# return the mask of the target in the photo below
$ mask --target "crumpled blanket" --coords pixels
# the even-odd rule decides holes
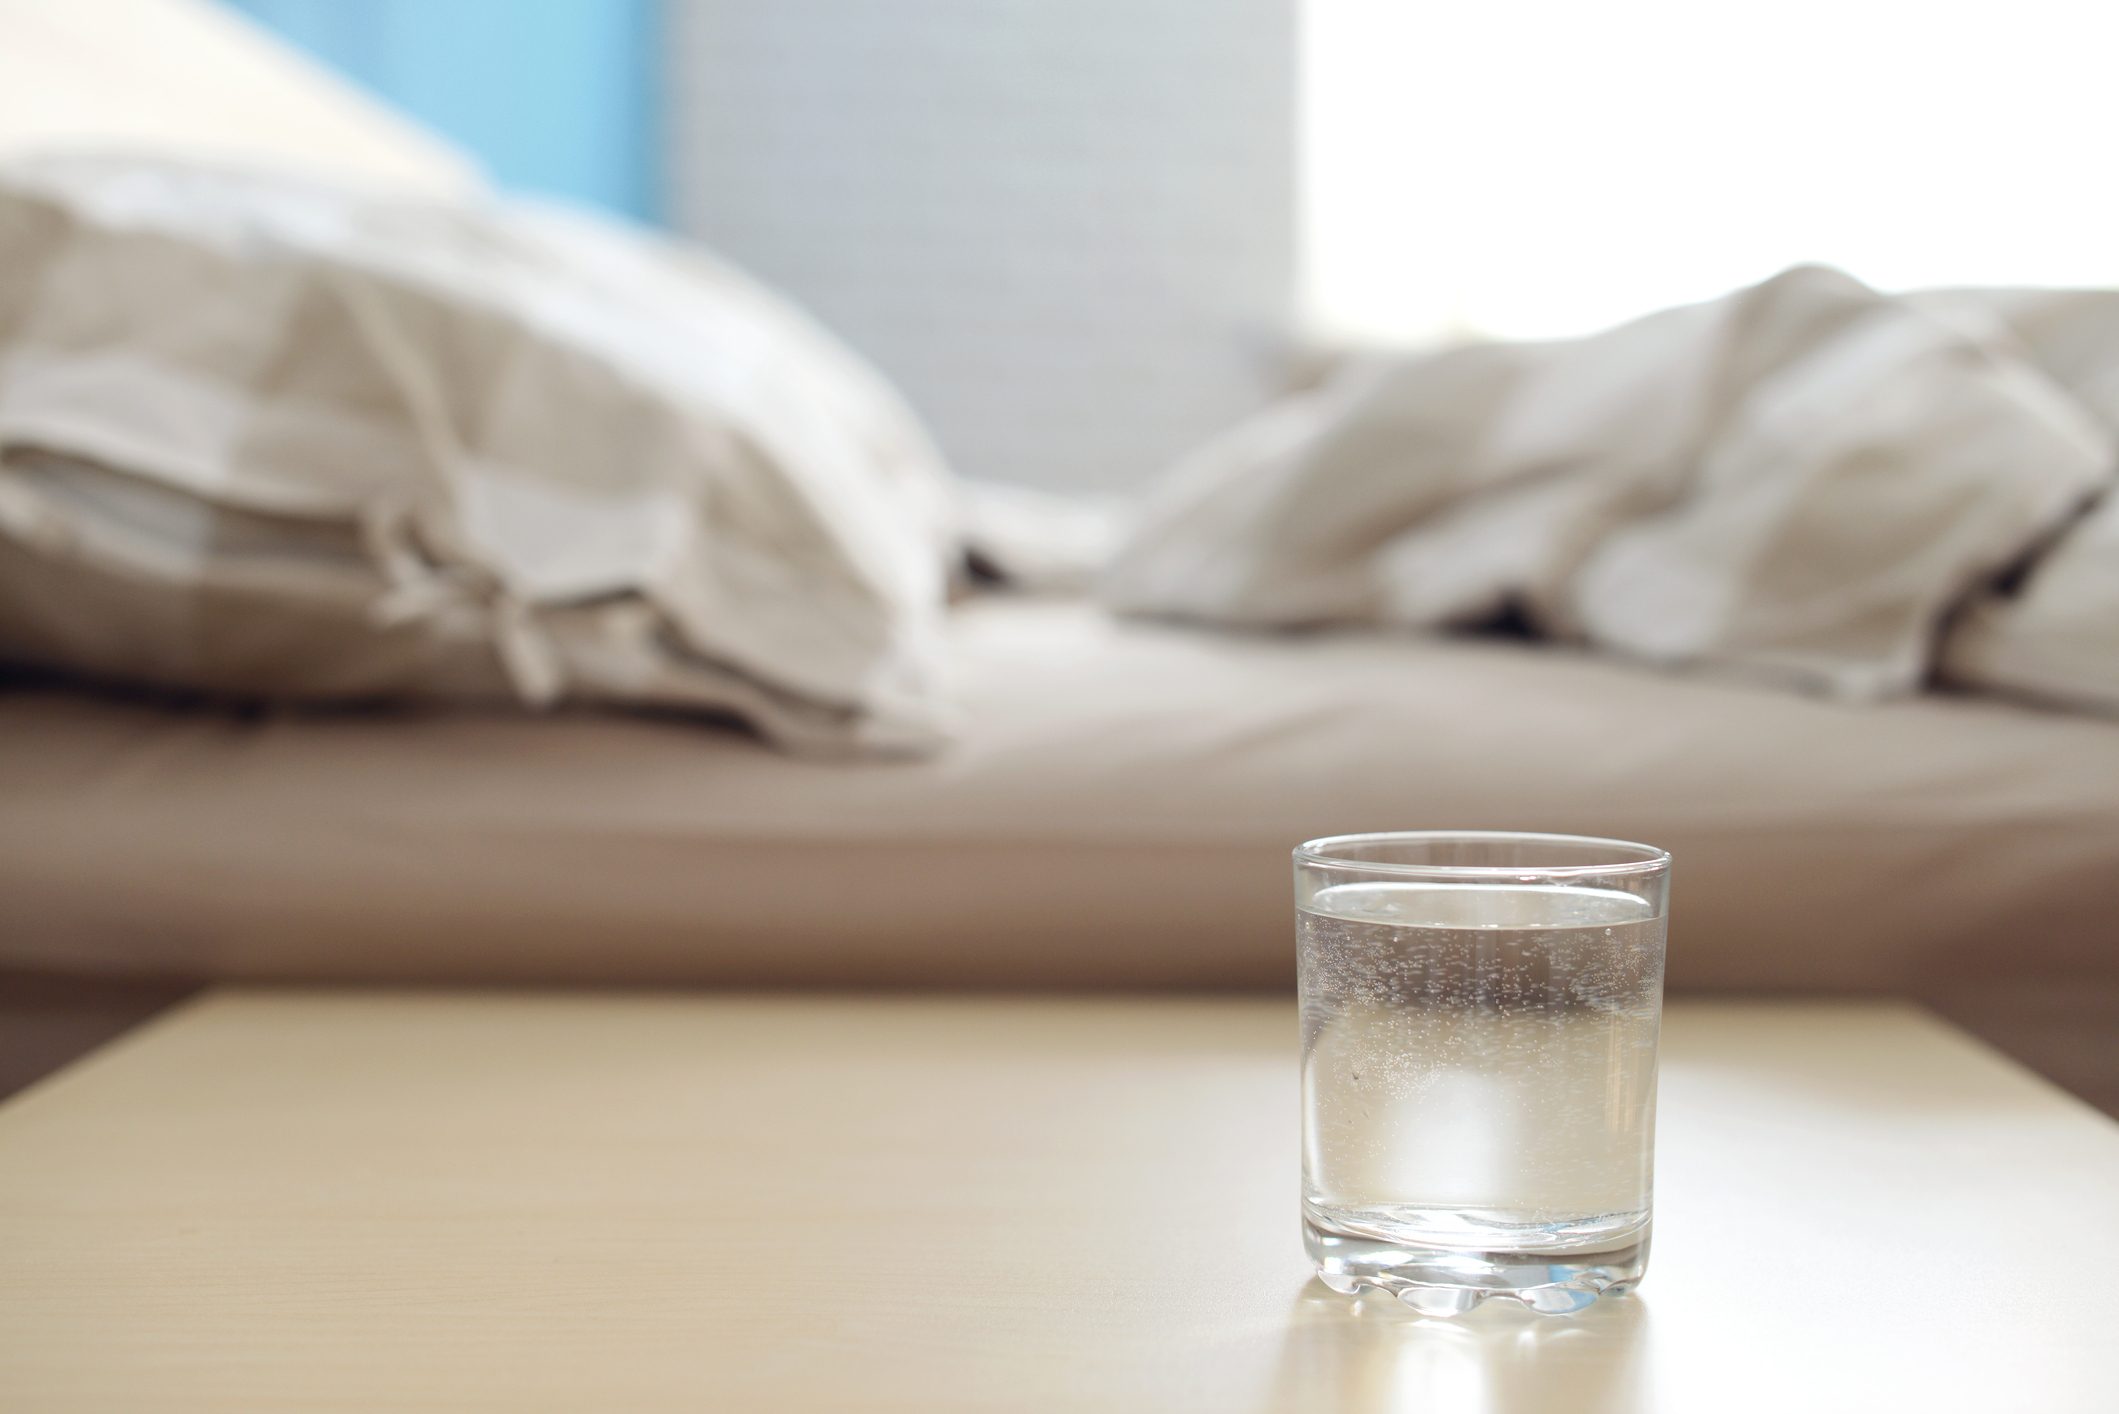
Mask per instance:
[[[2082,569],[2119,545],[2096,498],[2112,485],[2119,434],[2119,293],[1967,290],[1890,297],[1830,268],[1800,267],[1716,301],[1665,311],[1587,338],[1545,343],[1490,343],[1352,362],[1325,382],[1240,425],[1183,461],[1153,493],[1102,581],[1105,599],[1124,611],[1254,628],[1346,624],[1445,627],[1519,621],[1541,634],[1661,664],[1716,665],[1855,699],[1911,692],[1935,675],[2087,705],[2119,705],[2119,568]],[[2062,595],[2090,580],[2107,596],[2102,618],[2051,606],[2056,566]],[[1954,625],[1967,635],[1960,652],[1938,647]],[[2066,662],[2103,653],[2078,676]]]

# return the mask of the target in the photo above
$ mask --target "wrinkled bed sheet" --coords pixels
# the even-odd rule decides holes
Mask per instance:
[[[790,758],[735,734],[588,712],[539,718],[457,712],[238,716],[27,690],[0,692],[0,964],[112,976],[833,985],[1278,987],[1292,981],[1290,846],[1324,832],[1426,827],[1566,830],[1655,841],[1677,854],[1669,975],[1677,987],[1923,991],[1993,976],[2119,976],[2119,728],[2107,721],[1942,696],[1860,706],[1630,668],[1570,649],[1373,633],[1241,636],[1120,620],[1080,604],[976,600],[951,618],[967,725],[954,751],[919,761],[849,764]]]

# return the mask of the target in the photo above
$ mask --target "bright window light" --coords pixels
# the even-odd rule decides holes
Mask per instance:
[[[2119,183],[2113,182],[2111,56],[2119,50],[2119,7],[2076,0],[1951,4],[1928,0],[1781,0],[1723,5],[1690,0],[1303,0],[1304,299],[1309,333],[1328,342],[1422,341],[1468,334],[1531,338],[1580,332],[1664,305],[1711,296],[1804,260],[1832,263],[1884,289],[1956,284],[2109,285],[2119,281]]]

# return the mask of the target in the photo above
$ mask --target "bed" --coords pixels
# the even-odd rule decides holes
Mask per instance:
[[[2109,722],[1942,697],[1862,708],[1630,668],[1544,646],[1368,634],[1247,637],[1118,620],[1077,601],[991,598],[958,609],[952,627],[966,721],[957,746],[925,761],[838,763],[794,758],[695,722],[581,713],[542,719],[480,712],[249,712],[137,702],[27,685],[0,695],[0,965],[54,972],[225,979],[1065,987],[1282,987],[1292,975],[1287,850],[1311,834],[1385,828],[1529,828],[1629,836],[1669,846],[1679,859],[1669,978],[1681,989],[1903,991],[1919,995],[2019,975],[2119,977],[2119,731]]]

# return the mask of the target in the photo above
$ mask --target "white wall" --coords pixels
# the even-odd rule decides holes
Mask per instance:
[[[673,0],[669,52],[671,221],[797,298],[897,380],[965,473],[1052,487],[1110,488],[1135,484],[1277,386],[1294,313],[1294,0]]]
[[[2119,281],[2118,207],[2109,173],[2119,6],[2087,0],[2011,0],[2005,5],[1934,4],[1934,0],[1776,0],[1770,5],[1668,0],[1490,0],[1448,6],[1395,0],[1303,0],[1306,323],[1321,341],[1414,342],[1466,333],[1538,338],[1577,334],[1672,303],[1706,299],[1803,261],[1834,264],[1879,287],[2036,284],[2104,286]]]

